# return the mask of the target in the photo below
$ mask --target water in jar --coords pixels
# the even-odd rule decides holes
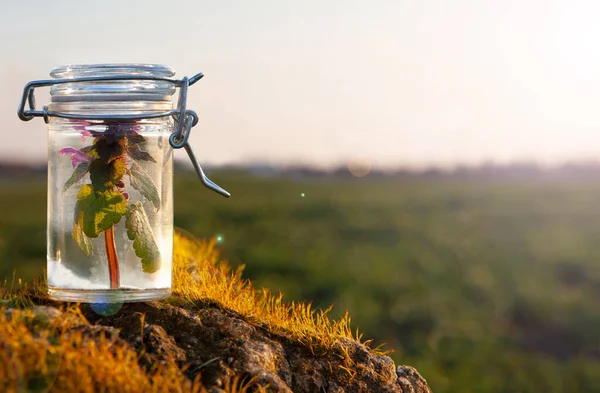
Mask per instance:
[[[56,299],[96,302],[141,300],[169,296],[171,285],[173,235],[172,186],[172,150],[168,142],[169,126],[138,123],[131,125],[108,125],[101,123],[58,121],[49,125],[48,223],[47,276],[50,295]]]

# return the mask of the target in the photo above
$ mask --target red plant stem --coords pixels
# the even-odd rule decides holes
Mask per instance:
[[[120,273],[119,268],[118,257],[116,251],[115,241],[114,236],[114,226],[111,226],[111,228],[105,231],[105,238],[106,248],[108,260],[108,266],[110,282],[110,289],[116,289],[120,287]]]

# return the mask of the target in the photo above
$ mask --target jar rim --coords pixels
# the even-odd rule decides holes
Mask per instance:
[[[99,64],[69,64],[56,67],[51,70],[50,75],[55,78],[68,80],[89,77],[116,77],[131,76],[133,79],[106,80],[100,81],[84,81],[76,80],[67,83],[55,84],[50,88],[51,102],[85,102],[92,101],[96,102],[109,101],[170,101],[176,89],[174,83],[170,81],[148,79],[144,80],[134,79],[138,77],[172,78],[175,74],[174,69],[170,66],[158,64],[128,63],[103,63]]]
[[[54,67],[50,72],[50,76],[54,78],[67,79],[90,76],[112,76],[121,75],[142,76],[171,77],[175,75],[175,71],[171,66],[160,64],[132,63],[99,63],[97,64],[67,64]]]

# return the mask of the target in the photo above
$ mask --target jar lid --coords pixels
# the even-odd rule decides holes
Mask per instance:
[[[175,122],[176,129],[169,138],[169,143],[174,149],[185,148],[203,184],[214,191],[229,198],[229,193],[206,177],[188,140],[191,129],[199,121],[196,112],[186,109],[187,92],[189,88],[203,77],[203,73],[198,73],[190,78],[184,77],[180,80],[173,79],[174,71],[171,67],[151,64],[93,64],[91,65],[66,65],[54,68],[50,73],[54,80],[43,80],[31,81],[25,85],[17,113],[21,120],[28,121],[36,117],[43,117],[47,124],[53,118],[73,119],[77,120],[124,121],[172,117]],[[51,86],[51,104],[43,106],[43,110],[36,110],[34,89]],[[177,109],[172,109],[171,96],[180,88]]]
[[[134,80],[121,79],[119,80],[78,82],[57,84],[50,87],[51,102],[76,102],[99,101],[171,101],[171,97],[175,93],[176,87],[172,82],[159,80]],[[175,76],[175,71],[170,67],[165,65],[149,64],[121,63],[123,64],[98,64],[64,65],[53,68],[49,74],[56,79],[71,79],[91,77],[111,77],[120,76],[167,78]]]

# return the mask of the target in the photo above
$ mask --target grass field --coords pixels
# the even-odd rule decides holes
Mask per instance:
[[[287,300],[308,300],[321,308],[333,304],[333,315],[342,315],[348,308],[354,325],[377,345],[385,342],[396,362],[414,365],[437,392],[569,392],[600,391],[600,182],[568,181],[402,180],[380,179],[290,179],[255,177],[241,173],[216,173],[213,179],[233,193],[228,200],[206,190],[193,175],[178,173],[175,186],[175,223],[198,237],[219,237],[222,253],[233,265],[246,264],[245,275],[257,285],[283,291]],[[0,180],[0,277],[11,278],[14,268],[24,280],[40,273],[45,264],[46,189],[44,177],[21,180]]]

